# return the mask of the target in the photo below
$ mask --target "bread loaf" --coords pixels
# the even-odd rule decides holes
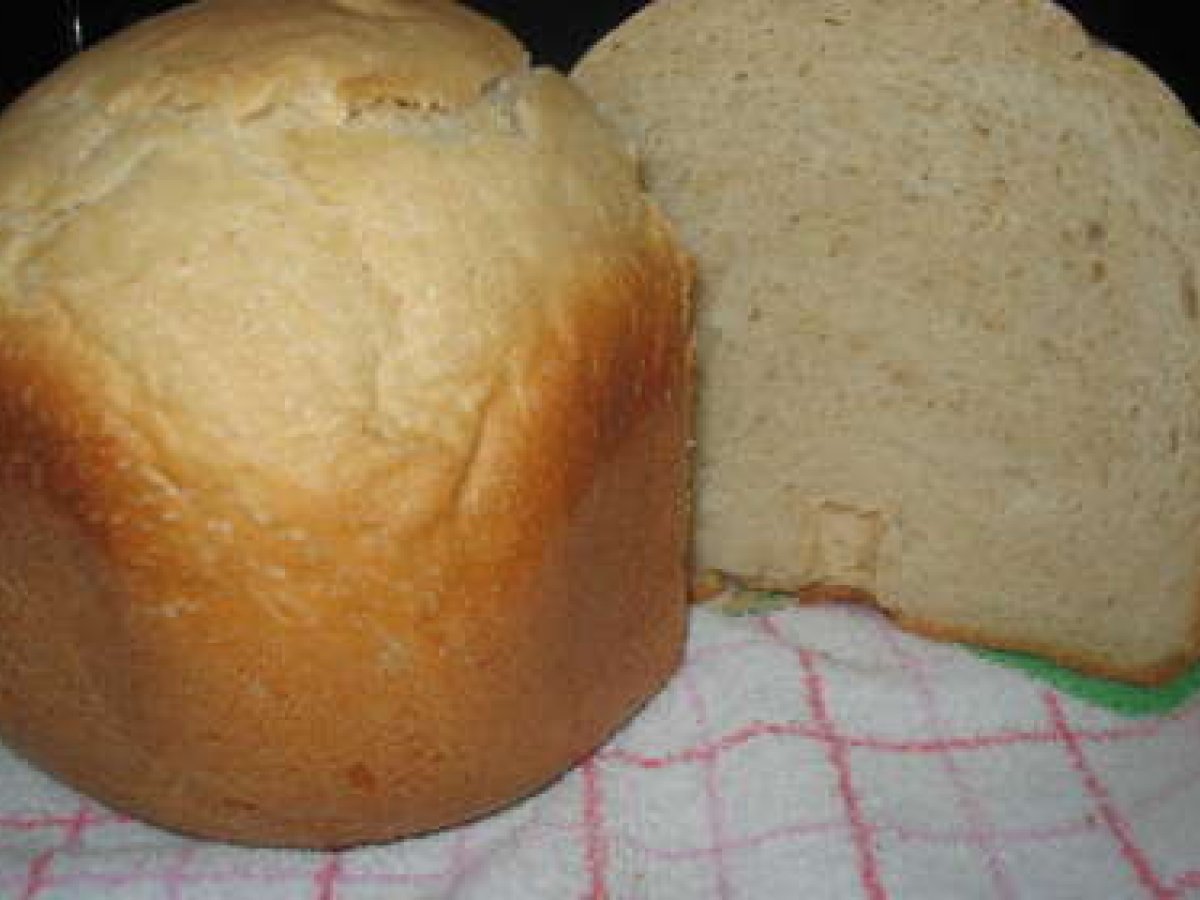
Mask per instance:
[[[1152,74],[1122,53],[1095,44],[1064,10],[1045,0],[742,0],[658,0],[599,42],[574,72],[605,112],[644,151],[646,179],[697,258],[699,351],[696,565],[809,597],[868,597],[917,632],[1039,653],[1087,671],[1138,681],[1158,681],[1178,672],[1200,653],[1200,138],[1182,106]]]
[[[421,832],[477,816],[537,789],[590,751],[665,682],[679,659],[686,613],[686,448],[689,432],[689,265],[637,181],[635,162],[567,78],[529,65],[516,40],[479,14],[440,0],[204,0],[133,27],[67,64],[20,99],[0,120],[0,734],[28,758],[115,808],[191,834],[262,845],[340,846]]]

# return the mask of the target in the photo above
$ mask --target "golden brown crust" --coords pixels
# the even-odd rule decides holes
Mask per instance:
[[[620,312],[579,323],[580,354],[545,358],[520,409],[512,396],[496,400],[480,455],[475,500],[459,515],[416,530],[396,526],[375,503],[404,489],[404,478],[312,497],[277,496],[253,513],[183,472],[169,487],[144,468],[145,450],[117,431],[86,395],[87,366],[71,368],[31,351],[31,357],[0,356],[0,549],[3,572],[0,721],[15,747],[103,801],[180,830],[255,843],[337,846],[424,830],[477,815],[535,789],[597,743],[662,683],[677,663],[682,636],[686,511],[681,503],[689,390],[680,308],[641,305],[646,298],[681,294],[664,259],[652,257],[619,288],[631,292]]]
[[[27,757],[111,806],[186,833],[260,845],[342,846],[420,832],[475,817],[537,789],[593,748],[663,684],[680,659],[685,619],[687,441],[690,436],[689,269],[666,226],[640,194],[629,163],[560,78],[517,71],[502,97],[445,126],[400,118],[355,123],[352,137],[304,112],[219,130],[211,115],[237,91],[214,80],[200,110],[162,113],[159,93],[138,116],[80,106],[81,116],[129,123],[135,140],[162,140],[157,159],[209,166],[211,149],[229,141],[227,195],[201,190],[150,165],[120,176],[153,218],[167,188],[191,200],[189,229],[144,246],[133,216],[105,258],[78,235],[122,210],[102,196],[48,210],[28,200],[49,184],[0,167],[0,205],[25,228],[0,234],[0,623],[0,733]],[[204,4],[129,37],[130,46],[198,47],[194,17],[254,9],[264,29],[313,16],[310,27],[355,8],[415,16],[392,30],[417,46],[483,42],[475,58],[511,64],[512,42],[445,3],[282,3]],[[123,52],[110,48],[33,95],[0,128],[0,139],[70,155],[46,97],[61,89],[77,99],[121,79]],[[334,50],[279,56],[279,61],[370,93],[404,67],[405,50],[373,50],[352,15],[347,30],[328,34]],[[255,254],[275,260],[261,275],[237,244],[221,244],[197,267],[174,261],[194,234],[217,234],[259,197],[257,185],[295,178],[277,233],[256,235]],[[369,196],[424,198],[422,229],[448,226],[425,254],[409,207],[369,207]],[[414,57],[427,84],[412,97],[459,91],[461,71],[437,80],[438,63]],[[432,183],[456,160],[462,179],[481,179],[470,196]],[[347,80],[342,50],[366,41],[364,80]],[[312,167],[253,180],[282,157]],[[41,197],[87,193],[89,184],[60,184]],[[431,166],[395,170],[395,157]],[[274,408],[295,399],[292,419]],[[499,166],[506,181],[481,180]]]
[[[208,0],[200,4],[188,4],[123,30],[83,56],[69,61],[32,90],[30,98],[40,105],[88,99],[112,113],[127,114],[150,109],[214,106],[241,117],[258,115],[274,104],[317,104],[331,85],[337,85],[340,100],[376,95],[381,91],[404,94],[413,105],[452,110],[474,101],[480,84],[522,65],[526,55],[520,44],[498,25],[449,0],[287,0],[285,11],[273,0]],[[98,66],[104,67],[104,78],[94,77]]]
[[[905,630],[936,640],[967,644],[979,647],[1034,655],[1089,676],[1126,682],[1147,687],[1161,686],[1185,673],[1200,659],[1200,641],[1196,642],[1193,649],[1157,664],[1131,666],[1114,657],[1100,654],[1088,654],[1066,649],[1050,641],[1040,642],[1032,640],[1005,640],[990,632],[919,619],[898,613],[872,601],[873,605],[889,615]]]
[[[868,591],[844,585],[809,584],[798,588],[781,587],[777,584],[757,583],[710,570],[693,582],[692,595],[695,602],[711,599],[721,591],[717,584],[738,584],[752,590],[767,590],[793,596],[798,604],[833,603],[843,602],[870,606],[887,616],[906,631],[936,640],[1035,655],[1095,677],[1117,680],[1150,687],[1162,685],[1182,675],[1200,659],[1200,601],[1197,606],[1194,648],[1190,654],[1182,654],[1153,667],[1124,665],[1122,661],[1105,655],[1065,652],[1056,643],[1027,640],[1006,640],[989,630],[953,625],[912,616],[900,608],[886,604]]]

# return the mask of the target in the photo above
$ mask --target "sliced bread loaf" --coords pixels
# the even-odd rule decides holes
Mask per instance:
[[[1169,90],[1131,58],[1095,43],[1062,8],[1041,0],[812,0],[658,0],[608,36],[583,58],[574,75],[645,154],[645,176],[697,256],[699,271],[700,387],[696,566],[814,597],[869,597],[915,631],[1037,652],[1084,670],[1140,681],[1162,680],[1197,657],[1200,634],[1200,134]]]

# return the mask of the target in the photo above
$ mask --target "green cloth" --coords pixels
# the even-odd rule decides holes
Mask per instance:
[[[1162,686],[1146,687],[1080,674],[1033,655],[973,647],[974,651],[983,659],[1018,669],[1068,695],[1126,716],[1136,717],[1168,713],[1180,707],[1200,690],[1200,663],[1178,677]],[[784,593],[756,590],[730,585],[707,605],[730,616],[753,616],[777,611],[793,604],[795,599]]]
[[[1145,716],[1169,713],[1182,705],[1200,690],[1200,663],[1170,682],[1157,687],[1146,687],[1085,675],[1059,666],[1038,657],[1027,654],[976,648],[976,652],[985,659],[1019,669],[1062,692],[1097,706],[1103,707],[1126,716]]]

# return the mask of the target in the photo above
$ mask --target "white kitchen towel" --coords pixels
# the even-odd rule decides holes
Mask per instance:
[[[538,795],[483,821],[428,837],[339,853],[256,851],[185,839],[128,820],[68,791],[0,749],[0,897],[13,900],[100,898],[151,900],[369,900],[691,900],[1019,898],[1098,900],[1200,897],[1200,705],[1194,700],[1166,714],[1128,718],[1066,695],[1018,670],[988,661],[967,650],[906,635],[870,610],[828,604],[733,618],[702,607],[694,610],[686,663],[664,692],[596,754]]]

